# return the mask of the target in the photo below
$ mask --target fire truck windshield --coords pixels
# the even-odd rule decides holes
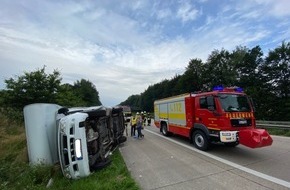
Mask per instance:
[[[228,112],[247,112],[251,111],[250,105],[248,100],[247,96],[243,95],[231,94],[219,94],[218,97],[220,101],[223,111]]]

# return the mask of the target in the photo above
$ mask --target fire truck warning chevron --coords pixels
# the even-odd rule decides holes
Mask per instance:
[[[248,147],[255,148],[269,146],[272,144],[272,138],[265,129],[256,129],[256,125],[253,106],[251,99],[239,88],[234,87],[228,88],[219,87],[210,92],[190,93],[180,95],[154,101],[154,119],[155,124],[163,135],[168,136],[171,134],[177,134],[187,137],[192,140],[195,147],[201,150],[206,150],[210,147],[211,143],[223,143],[228,146],[235,146],[240,143]]]

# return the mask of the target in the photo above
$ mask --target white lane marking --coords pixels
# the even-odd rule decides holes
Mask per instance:
[[[184,147],[199,153],[203,155],[211,158],[228,165],[241,170],[245,172],[249,173],[256,176],[272,182],[288,188],[290,188],[290,182],[285,181],[278,178],[273,177],[257,171],[250,169],[240,165],[227,160],[210,154],[203,151],[197,149],[193,147],[183,144],[172,139],[166,137],[155,132],[151,131],[147,129],[143,129],[153,134],[161,137],[167,140]]]

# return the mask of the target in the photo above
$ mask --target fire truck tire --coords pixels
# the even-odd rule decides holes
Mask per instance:
[[[201,130],[197,130],[193,133],[192,137],[193,143],[196,148],[200,150],[203,150],[204,151],[209,149],[209,141],[206,135]]]
[[[161,126],[161,133],[165,136],[169,136],[169,134],[168,130],[167,125],[163,123]]]

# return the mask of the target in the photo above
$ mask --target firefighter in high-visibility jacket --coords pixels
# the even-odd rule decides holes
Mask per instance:
[[[147,120],[146,111],[142,112],[141,113],[143,125],[143,129],[146,125]]]
[[[137,117],[139,114],[139,113],[138,111],[134,117],[132,114],[131,119],[131,136],[136,136],[135,133],[136,131]]]
[[[151,117],[150,113],[147,113],[147,126],[150,126],[151,124]]]

